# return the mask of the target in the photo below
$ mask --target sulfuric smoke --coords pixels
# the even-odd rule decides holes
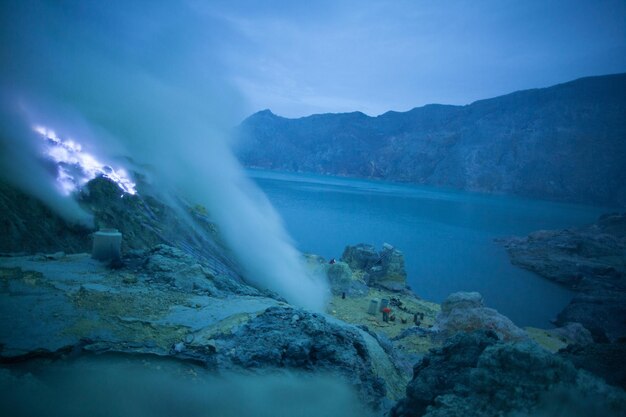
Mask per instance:
[[[248,280],[278,293],[292,303],[311,309],[321,309],[328,291],[326,282],[308,275],[279,217],[267,199],[247,177],[229,148],[228,133],[238,120],[241,101],[235,89],[229,85],[227,68],[222,64],[221,55],[227,48],[228,29],[224,22],[195,10],[184,3],[163,5],[147,2],[99,2],[8,1],[3,4],[0,33],[4,41],[0,49],[3,64],[0,74],[2,109],[0,132],[0,146],[3,151],[2,176],[43,200],[66,217],[88,224],[89,219],[73,200],[53,191],[54,174],[36,157],[39,137],[32,126],[45,126],[65,135],[79,138],[82,146],[103,160],[118,161],[120,156],[128,156],[139,165],[152,167],[153,184],[164,193],[175,193],[189,201],[206,206],[244,269]],[[30,174],[27,179],[19,174],[26,165]]]

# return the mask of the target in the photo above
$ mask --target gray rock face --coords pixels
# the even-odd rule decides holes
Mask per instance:
[[[570,345],[566,348],[558,352],[559,356],[572,362],[578,368],[586,370],[602,378],[609,384],[614,385],[626,390],[626,366],[623,364],[626,357],[626,343],[591,343],[583,345]]]
[[[436,320],[435,327],[443,338],[450,338],[460,332],[470,333],[479,330],[489,330],[494,332],[501,340],[510,341],[526,340],[528,336],[523,330],[519,328],[509,319],[495,310],[484,306],[483,298],[478,292],[458,292],[452,294],[446,299],[442,305],[442,309]]]
[[[373,245],[360,243],[354,246],[346,246],[341,258],[342,261],[347,263],[353,270],[358,270],[367,271],[380,262],[380,257],[376,249]]]
[[[600,217],[597,223],[584,228],[535,232],[525,238],[513,238],[502,240],[513,263],[579,292],[565,309],[557,316],[557,324],[563,325],[569,322],[578,322],[591,331],[596,341],[616,340],[626,336],[626,322],[621,318],[626,316],[626,232],[626,214],[609,214]]]
[[[522,91],[461,106],[429,105],[401,113],[391,111],[376,117],[369,117],[362,113],[323,114],[295,119],[280,118],[267,110],[250,116],[238,129],[240,147],[239,156],[244,165],[285,171],[306,172],[373,178],[440,186],[444,185],[467,190],[506,193],[536,198],[603,204],[610,206],[626,204],[626,140],[626,119],[626,73],[606,76],[585,78],[547,88]]]
[[[222,296],[229,294],[260,296],[261,292],[245,283],[235,273],[228,276],[220,275],[214,275],[207,267],[191,256],[176,248],[161,243],[148,251],[139,252],[145,256],[144,267],[146,272],[156,281],[172,285],[181,290],[189,292],[195,291],[209,295]]]
[[[576,295],[568,305],[557,315],[556,323],[560,325],[570,322],[576,322],[580,323],[591,332],[594,341],[601,343],[611,342],[615,342],[626,338],[626,323],[623,321],[626,316],[626,294],[623,292],[599,292],[583,293]]]
[[[207,215],[181,203],[180,210],[185,212],[186,220],[182,219],[179,212],[151,195],[150,186],[138,180],[139,195],[128,195],[121,197],[117,185],[105,178],[99,177],[90,181],[77,196],[80,205],[87,212],[92,214],[97,227],[110,227],[118,229],[123,235],[122,253],[131,253],[135,250],[147,250],[161,243],[183,248],[185,252],[203,260],[214,275],[237,275],[238,268]],[[91,251],[92,239],[90,235],[94,230],[70,224],[47,208],[43,203],[0,181],[0,217],[7,220],[0,224],[0,253],[12,253],[21,252],[30,253],[64,251],[68,253],[82,253]]]
[[[369,288],[366,283],[361,280],[354,277],[352,271],[347,263],[340,261],[328,266],[327,271],[327,276],[329,280],[333,294],[338,295],[345,293],[349,296],[362,296],[368,293]]]
[[[360,333],[355,328],[330,322],[320,315],[289,307],[278,307],[269,309],[230,334],[219,339],[217,349],[226,353],[220,360],[244,369],[271,368],[293,368],[308,371],[337,374],[345,378],[357,387],[362,399],[373,408],[378,409],[386,393],[384,381],[373,374],[371,357],[365,341]]]
[[[403,253],[385,242],[381,251],[377,253],[374,246],[366,244],[360,244],[353,246],[347,246],[344,251],[341,260],[346,263],[354,270],[359,270],[365,272],[365,278],[369,286],[379,286],[394,291],[402,291],[407,289],[406,279],[407,275],[405,270]]]
[[[353,326],[332,318],[298,309],[259,291],[228,275],[213,275],[202,262],[173,247],[158,245],[150,250],[134,252],[123,259],[124,266],[114,270],[84,254],[67,255],[61,258],[34,256],[0,258],[0,363],[22,361],[35,357],[59,357],[70,353],[77,355],[86,352],[133,354],[142,353],[199,363],[211,370],[232,370],[238,372],[267,373],[290,370],[332,375],[345,380],[354,386],[363,403],[378,409],[397,397],[397,392],[388,398],[387,380],[401,379],[392,359],[375,338]]]
[[[570,322],[565,324],[564,326],[553,329],[549,329],[547,332],[555,337],[567,340],[570,345],[575,345],[584,346],[590,344],[594,342],[591,332],[579,323]]]
[[[480,308],[484,308],[484,302],[483,298],[481,294],[477,292],[458,292],[449,295],[444,301],[441,306],[442,313],[447,314],[451,312],[452,310],[457,309]]]
[[[327,275],[332,287],[338,289],[342,287],[347,286],[352,279],[352,271],[347,263],[343,262],[336,262],[336,263],[329,265],[327,271]]]
[[[87,228],[69,224],[38,200],[5,183],[0,180],[0,216],[3,220],[0,224],[0,253],[33,253],[40,252],[49,253],[61,250],[72,253],[90,250],[91,240],[88,234],[92,231]]]
[[[529,343],[500,343],[496,335],[488,330],[471,333],[463,333],[456,336],[440,349],[434,349],[415,366],[413,379],[407,387],[406,398],[398,402],[391,412],[392,417],[492,416],[513,415],[538,415],[550,407],[551,396],[567,396],[566,401],[557,404],[566,414],[576,411],[575,407],[587,406],[580,398],[601,403],[592,405],[599,413],[586,415],[620,415],[626,411],[626,396],[622,391],[608,387],[601,381],[579,371],[570,363]]]

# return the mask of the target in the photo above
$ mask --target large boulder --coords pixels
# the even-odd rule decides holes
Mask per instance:
[[[132,253],[131,257],[142,259],[142,269],[154,281],[171,285],[183,291],[201,293],[209,295],[222,296],[229,293],[240,295],[260,296],[262,292],[246,284],[236,273],[224,274],[214,274],[206,265],[202,264],[195,258],[177,248],[163,244],[159,244],[147,251],[139,251]]]
[[[324,258],[318,255],[310,254],[304,254],[305,265],[309,272],[315,276],[327,279],[330,285],[331,291],[334,295],[340,295],[343,293],[350,296],[363,296],[367,294],[369,290],[368,286],[362,278],[354,274],[350,266],[345,262],[340,261],[332,264],[328,263]]]
[[[389,415],[393,417],[414,417],[423,416],[434,417],[467,416],[484,417],[508,415],[569,415],[582,411],[583,415],[622,415],[626,410],[626,395],[620,390],[611,388],[599,380],[578,370],[570,363],[530,343],[502,343],[492,331],[480,331],[472,333],[460,333],[441,348],[434,349],[415,366],[413,380],[407,385],[406,398],[398,402]],[[556,404],[559,410],[551,410]]]
[[[367,294],[369,290],[367,284],[353,275],[352,271],[347,263],[341,261],[329,265],[327,271],[327,276],[329,280],[333,294],[338,295],[345,293],[350,296],[363,296]]]
[[[374,282],[389,289],[396,290],[401,290],[406,288],[406,281],[407,275],[405,269],[404,258],[403,253],[385,242],[383,249],[379,252],[380,260],[380,264],[370,268],[370,281]]]
[[[623,317],[626,317],[626,292],[620,291],[595,291],[593,292],[577,294],[563,310],[557,315],[556,322],[559,326],[571,322],[576,322],[580,323],[591,332],[593,338],[596,342],[603,343],[610,341],[616,341],[622,338],[626,338],[626,322]]]
[[[221,368],[235,367],[237,369],[293,369],[333,374],[347,380],[357,387],[357,392],[363,401],[374,409],[379,409],[386,394],[385,381],[373,372],[374,366],[372,354],[362,332],[354,327],[337,322],[331,322],[321,315],[290,307],[273,307],[229,334],[221,335],[216,344],[218,354],[225,352],[219,359]]]
[[[516,326],[510,319],[493,309],[485,307],[482,296],[476,292],[458,292],[452,294],[443,302],[441,311],[436,320],[435,327],[438,331],[440,336],[445,339],[449,338],[460,332],[472,332],[478,330],[491,330],[502,340],[524,340],[529,337],[524,331]]]
[[[548,334],[561,340],[569,345],[577,345],[584,346],[594,342],[591,332],[579,323],[571,322],[572,323],[567,323],[563,326],[547,330]]]
[[[332,288],[338,291],[343,287],[347,287],[352,280],[352,271],[347,263],[343,262],[338,262],[329,265],[327,271],[327,275]]]
[[[341,258],[341,260],[349,265],[354,270],[358,270],[367,271],[380,262],[380,257],[374,246],[372,245],[362,243],[352,246],[346,246]]]
[[[579,322],[591,332],[596,342],[616,341],[626,337],[626,322],[622,319],[626,314],[626,214],[617,214],[613,213],[601,216],[596,223],[585,227],[562,230],[541,231],[535,232],[524,238],[511,238],[502,240],[513,263],[579,292],[557,318],[557,324],[562,326],[569,322]]]
[[[477,292],[457,292],[449,295],[444,301],[441,306],[441,312],[445,314],[449,314],[452,310],[457,309],[482,308],[484,307],[484,302],[483,298],[481,294]]]
[[[369,286],[379,286],[392,291],[404,291],[407,287],[406,280],[407,276],[405,266],[403,253],[389,244],[385,243],[381,251],[377,253],[374,246],[366,244],[359,244],[355,246],[347,246],[344,251],[341,260],[346,263],[354,270],[362,271]]]
[[[624,361],[626,357],[626,343],[593,343],[584,345],[570,345],[558,352],[559,356],[571,361],[577,367],[588,371],[602,378],[609,384],[621,387],[622,389],[626,390],[626,366],[624,366]]]

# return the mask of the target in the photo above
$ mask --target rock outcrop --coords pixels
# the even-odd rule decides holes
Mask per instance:
[[[413,379],[407,387],[406,396],[392,410],[391,417],[416,417],[423,416],[434,417],[453,416],[484,417],[508,415],[623,415],[626,411],[626,396],[623,391],[609,387],[601,381],[577,369],[570,363],[530,343],[503,343],[492,331],[479,331],[471,333],[460,333],[441,348],[433,350],[415,366]]]
[[[489,330],[494,332],[499,339],[507,341],[516,341],[525,340],[529,337],[524,331],[516,326],[510,319],[491,308],[485,307],[482,296],[476,292],[458,292],[450,295],[442,304],[441,311],[436,320],[435,327],[441,337],[445,339],[452,337],[461,332],[466,333],[470,333],[477,330]]]
[[[0,362],[16,362],[38,357],[59,357],[87,352],[134,354],[149,354],[202,364],[207,369],[259,373],[270,373],[282,370],[292,370],[320,374],[331,374],[354,385],[361,401],[373,409],[380,409],[398,396],[397,382],[390,389],[387,381],[402,380],[392,358],[368,332],[326,315],[304,311],[251,287],[234,275],[216,275],[201,261],[173,247],[159,245],[146,251],[133,251],[123,258],[123,265],[116,269],[94,260],[87,253],[52,257],[38,256],[0,257]]]
[[[93,216],[95,227],[116,228],[123,234],[122,251],[145,250],[162,243],[184,249],[186,253],[202,260],[215,273],[236,273],[238,267],[227,247],[223,244],[216,227],[202,208],[188,206],[181,202],[172,201],[173,206],[165,204],[155,196],[149,185],[138,179],[139,195],[121,195],[117,185],[104,177],[97,177],[86,184],[75,197],[85,211]],[[92,239],[90,234],[96,230],[70,223],[53,212],[40,201],[0,181],[0,217],[4,220],[0,224],[0,253],[19,253],[32,254],[40,252],[48,253],[60,251],[71,254],[91,251]]]
[[[346,294],[348,296],[362,296],[368,293],[368,287],[364,281],[353,275],[352,271],[347,263],[339,261],[327,266],[327,275],[333,294],[338,295]]]
[[[563,349],[558,352],[559,356],[572,362],[578,368],[586,370],[602,378],[609,384],[621,387],[622,389],[626,390],[626,366],[624,365],[626,356],[626,343],[589,343],[584,345],[578,344],[572,344]]]
[[[407,275],[405,270],[403,253],[396,249],[391,245],[384,243],[381,251],[377,252],[374,246],[362,243],[354,246],[347,246],[342,255],[341,260],[346,263],[355,271],[362,271],[364,274],[363,278],[369,286],[379,286],[394,291],[403,291],[407,289],[406,279]]]
[[[570,345],[585,346],[594,342],[591,332],[579,323],[573,322],[575,323],[566,323],[564,326],[546,330],[551,336],[556,337]]]
[[[327,262],[323,257],[312,254],[304,254],[305,263],[309,271],[313,274],[328,280],[332,294],[336,296],[340,296],[344,294],[351,297],[360,297],[368,294],[369,288],[364,280],[355,274],[347,263],[341,261],[332,263]]]
[[[557,317],[557,325],[564,325],[569,322],[579,322],[591,332],[595,340],[600,342],[613,341],[626,337],[626,323],[623,319],[626,315],[626,214],[609,214],[600,217],[597,223],[590,226],[576,229],[545,231],[535,232],[524,238],[511,238],[502,240],[514,264],[532,271],[546,278],[571,288],[578,293],[570,303]]]
[[[373,372],[372,356],[361,331],[354,327],[341,323],[329,321],[321,315],[294,308],[281,306],[269,308],[261,314],[224,336],[220,336],[216,342],[217,352],[225,352],[218,359],[222,368],[235,367],[248,370],[257,369],[294,369],[311,372],[328,373],[341,376],[353,386],[357,387],[362,400],[374,409],[380,409],[381,401],[387,394],[384,380]]]

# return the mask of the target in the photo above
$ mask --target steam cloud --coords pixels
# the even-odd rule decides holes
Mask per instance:
[[[18,417],[27,416],[72,417],[87,416],[168,417],[172,416],[201,417],[215,416],[234,417],[252,416],[257,417],[367,417],[371,415],[360,403],[355,393],[348,384],[335,377],[316,375],[283,374],[259,376],[227,374],[217,377],[200,368],[182,364],[105,357],[97,360],[93,358],[70,363],[55,363],[33,373],[23,374],[0,368],[0,408],[8,415]]]
[[[0,132],[2,176],[43,200],[66,217],[86,224],[90,220],[74,201],[51,191],[52,175],[36,158],[36,135],[31,126],[37,123],[56,130],[63,135],[73,135],[94,154],[112,159],[120,155],[129,155],[135,162],[155,167],[154,184],[164,192],[172,190],[192,202],[206,205],[245,270],[248,280],[277,292],[293,303],[311,309],[322,309],[327,292],[326,283],[308,276],[277,214],[267,199],[249,180],[233,155],[226,140],[229,131],[239,118],[240,98],[227,82],[219,52],[225,49],[219,38],[227,33],[224,23],[197,11],[191,6],[164,6],[149,2],[55,2],[32,0],[10,2],[3,4],[0,33],[4,41],[0,50],[3,65],[0,74],[2,109]],[[28,167],[28,176],[24,177],[24,166]]]

